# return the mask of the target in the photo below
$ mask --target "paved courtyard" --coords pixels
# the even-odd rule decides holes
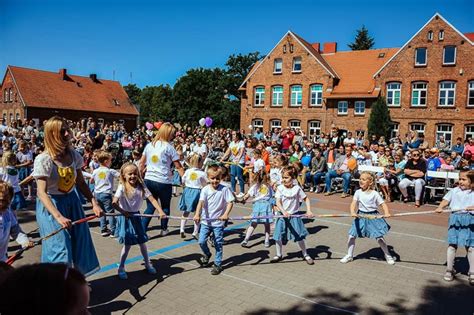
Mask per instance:
[[[238,220],[229,226],[225,238],[223,272],[220,276],[212,276],[208,269],[200,269],[196,261],[200,254],[199,247],[195,240],[179,238],[179,221],[171,221],[170,235],[160,238],[157,219],[152,220],[148,246],[151,259],[158,272],[157,276],[148,275],[144,270],[138,247],[132,247],[126,268],[130,280],[122,281],[115,275],[121,247],[116,240],[99,236],[98,219],[90,223],[91,231],[102,268],[100,272],[89,278],[92,288],[90,310],[93,314],[332,314],[474,314],[474,287],[469,286],[466,275],[468,266],[464,248],[457,251],[456,268],[459,272],[452,284],[441,280],[445,270],[447,214],[416,216],[390,219],[391,231],[386,238],[397,263],[393,266],[386,264],[381,251],[375,241],[366,239],[357,240],[355,252],[356,260],[343,266],[338,260],[345,255],[347,234],[351,222],[350,218],[333,218],[317,219],[306,224],[310,234],[307,240],[309,252],[315,259],[315,265],[309,266],[302,260],[297,245],[290,243],[284,247],[285,260],[277,264],[270,264],[268,260],[275,255],[274,247],[267,249],[263,247],[263,226],[259,226],[249,244],[251,248],[243,248],[239,245],[248,222]],[[348,212],[350,199],[342,199],[337,195],[327,197],[310,193],[314,214]],[[412,205],[395,202],[389,205],[393,213],[409,211],[433,210],[434,206],[426,205],[418,209]],[[24,254],[14,265],[39,262],[40,246]],[[36,229],[33,210],[19,214],[26,232]],[[248,215],[252,208],[250,203],[235,205],[232,215]],[[178,198],[173,198],[173,215],[180,215],[176,209]],[[11,243],[10,251],[17,248],[15,243]]]

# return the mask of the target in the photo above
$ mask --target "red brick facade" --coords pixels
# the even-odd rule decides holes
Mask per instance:
[[[366,130],[371,105],[380,94],[386,97],[386,84],[390,82],[401,82],[401,98],[399,107],[390,107],[392,120],[398,124],[398,129],[402,135],[410,128],[419,127],[413,123],[424,123],[426,138],[433,145],[438,126],[445,131],[451,128],[451,138],[465,137],[467,132],[474,131],[474,107],[467,107],[469,83],[471,80],[474,90],[474,47],[472,42],[453,28],[440,15],[435,15],[402,49],[386,49],[352,52],[319,52],[319,44],[309,44],[292,32],[288,32],[265,58],[254,66],[241,87],[242,96],[241,107],[241,129],[247,129],[249,125],[262,125],[265,131],[270,129],[273,121],[279,121],[282,127],[299,125],[302,130],[309,134],[310,125],[319,125],[321,131],[328,132],[332,123],[345,130]],[[442,80],[455,82],[455,104],[451,107],[438,107],[439,91],[439,84]],[[412,92],[410,83],[420,81],[428,82],[427,103],[425,107],[411,107]],[[414,67],[414,49],[418,47],[427,47],[428,66]],[[446,45],[456,45],[456,65],[443,66],[443,50]],[[311,106],[311,87],[315,84],[322,84],[322,105]],[[301,106],[292,106],[291,88],[296,85],[302,86]],[[274,106],[275,95],[272,89],[276,86],[282,86],[282,106]],[[294,57],[301,58],[301,72],[293,71]],[[347,102],[347,114],[338,112],[338,102]],[[260,103],[261,97],[256,97],[256,90],[264,87],[264,101]],[[361,103],[358,103],[359,115],[355,111],[356,102],[365,101],[365,110],[360,113]],[[281,73],[274,73],[275,63],[279,64],[277,60],[281,60]],[[444,30],[444,40],[438,41],[438,35],[440,30]],[[429,30],[433,31],[433,40],[428,41],[427,36]],[[332,44],[323,45],[335,50],[336,46]],[[345,103],[341,103],[340,109],[345,110]]]

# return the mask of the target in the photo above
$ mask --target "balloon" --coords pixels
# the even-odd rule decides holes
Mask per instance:
[[[248,128],[251,129],[254,127],[251,125],[249,125]]]
[[[205,123],[206,127],[210,127],[211,126],[213,122],[212,118],[208,117],[205,118]]]
[[[153,124],[149,122],[146,122],[145,125],[147,129],[148,130],[149,130],[153,129]]]
[[[160,122],[156,122],[153,124],[156,129],[160,129],[160,128],[163,123],[162,121],[158,121]]]
[[[205,118],[201,118],[199,121],[199,125],[202,126],[203,126],[207,123],[206,122]]]

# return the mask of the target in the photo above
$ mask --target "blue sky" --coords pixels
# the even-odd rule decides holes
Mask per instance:
[[[348,50],[347,44],[354,39],[355,31],[364,24],[375,39],[375,48],[400,47],[437,12],[462,32],[474,32],[474,0],[451,0],[353,1],[347,0],[331,1],[282,1],[220,0],[206,1],[192,0],[188,1],[100,0],[93,1],[45,0],[0,0],[0,68],[3,73],[8,64],[52,71],[67,67],[69,73],[86,76],[90,73],[97,73],[100,78],[112,79],[115,69],[115,79],[125,85],[132,82],[141,87],[148,85],[172,84],[190,68],[223,66],[229,55],[259,51],[264,54],[270,51],[287,30],[291,30],[311,42],[322,42],[337,41],[339,50]]]

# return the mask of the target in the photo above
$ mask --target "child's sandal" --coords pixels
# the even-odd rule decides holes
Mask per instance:
[[[270,263],[275,263],[280,262],[283,258],[284,257],[280,256],[277,255],[273,257],[270,261]]]
[[[452,281],[453,281],[454,277],[454,271],[452,270],[447,270],[443,278],[444,280],[449,282]]]
[[[304,258],[307,264],[310,265],[314,265],[314,261],[309,255],[305,255],[307,256],[304,256]]]
[[[474,273],[468,273],[468,277],[469,283],[471,286],[474,286]]]

